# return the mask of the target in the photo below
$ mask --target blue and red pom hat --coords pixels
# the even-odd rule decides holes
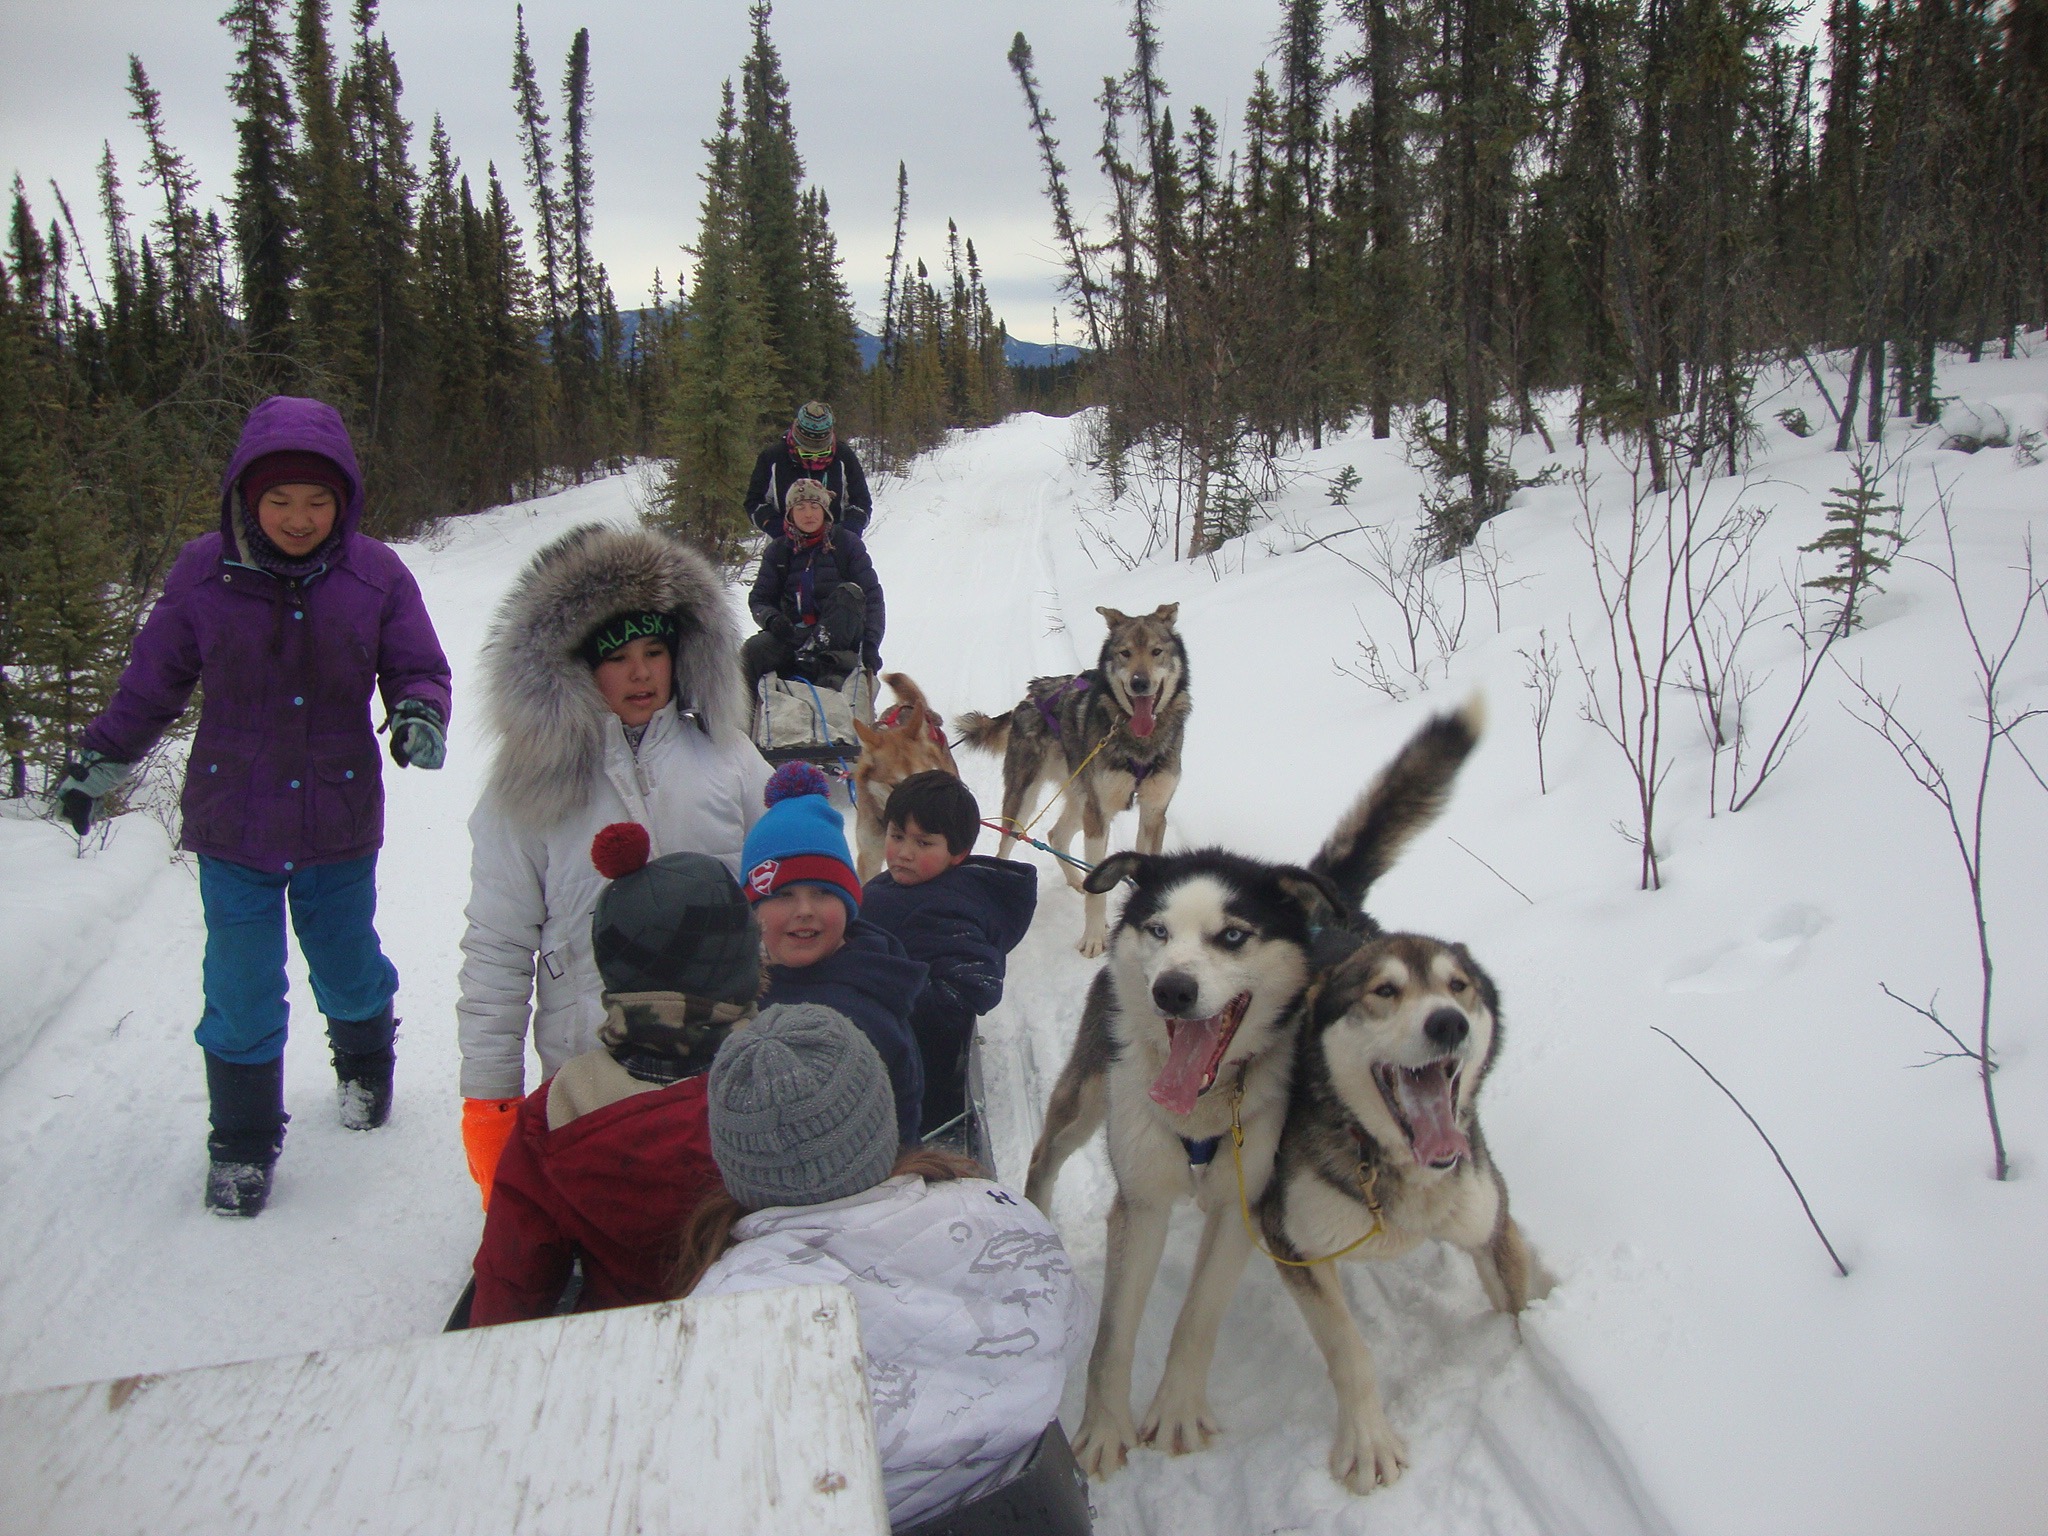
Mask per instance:
[[[834,891],[847,905],[850,918],[858,914],[862,890],[855,873],[841,815],[830,802],[830,783],[819,769],[809,763],[791,762],[775,771],[763,792],[768,811],[747,834],[742,849],[742,888],[749,903],[759,903],[792,884],[813,883]]]

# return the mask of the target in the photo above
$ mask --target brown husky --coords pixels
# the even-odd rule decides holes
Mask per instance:
[[[918,687],[906,674],[891,671],[882,677],[900,702],[880,716],[873,727],[855,718],[853,725],[863,747],[853,773],[857,811],[858,876],[864,883],[881,869],[885,836],[883,809],[892,790],[905,779],[917,773],[937,770],[958,777],[958,769],[944,735],[944,720],[929,704]]]
[[[1191,707],[1186,650],[1174,626],[1178,603],[1169,603],[1140,618],[1098,607],[1109,628],[1095,668],[1081,674],[1033,678],[1025,699],[1006,714],[992,718],[972,711],[959,718],[962,744],[1004,755],[1003,837],[997,856],[1007,858],[1044,785],[1064,790],[1062,810],[1046,841],[1065,855],[1078,828],[1083,834],[1085,863],[1099,865],[1107,854],[1109,819],[1136,804],[1140,814],[1136,850],[1156,856],[1163,848],[1166,812],[1179,780],[1185,724]],[[1062,861],[1068,883],[1086,895],[1086,925],[1079,952],[1099,957],[1107,945],[1106,896],[1087,890],[1075,865]]]

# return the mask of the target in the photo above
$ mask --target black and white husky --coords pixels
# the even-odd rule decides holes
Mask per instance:
[[[1326,1360],[1338,1401],[1338,1428],[1329,1457],[1332,1474],[1357,1493],[1394,1482],[1406,1465],[1406,1445],[1385,1417],[1367,1348],[1346,1304],[1335,1261],[1394,1258],[1429,1238],[1448,1242],[1470,1253],[1489,1298],[1502,1313],[1517,1314],[1546,1284],[1509,1212],[1506,1184],[1490,1157],[1476,1119],[1476,1097],[1501,1043],[1500,1008],[1497,988],[1464,947],[1412,933],[1372,937],[1315,985],[1299,1038],[1285,1123],[1258,1209],[1264,1239]]]
[[[1218,1327],[1253,1247],[1240,1195],[1234,1132],[1242,1133],[1243,1200],[1257,1202],[1268,1182],[1286,1111],[1291,1068],[1313,977],[1378,929],[1361,907],[1366,893],[1412,838],[1436,817],[1482,726],[1477,700],[1463,712],[1435,718],[1411,739],[1350,811],[1308,867],[1264,863],[1214,849],[1166,856],[1119,852],[1090,872],[1087,888],[1104,894],[1126,879],[1135,886],[1110,937],[1108,960],[1091,987],[1074,1046],[1052,1093],[1028,1175],[1027,1196],[1048,1213],[1060,1167],[1105,1122],[1117,1193],[1110,1209],[1103,1300],[1075,1452],[1088,1476],[1107,1475],[1142,1441],[1180,1452],[1200,1449],[1218,1427],[1205,1393]],[[1133,1349],[1175,1202],[1193,1195],[1208,1217],[1160,1386],[1142,1425],[1134,1422],[1130,1402]]]

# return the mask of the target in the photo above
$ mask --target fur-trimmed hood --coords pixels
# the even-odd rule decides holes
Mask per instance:
[[[575,813],[602,769],[607,709],[577,648],[597,623],[626,610],[671,612],[678,625],[674,688],[676,709],[697,711],[707,731],[746,733],[749,722],[736,623],[720,577],[707,560],[675,539],[654,530],[594,524],[577,527],[538,553],[500,604],[482,651],[485,718],[498,743],[487,790],[514,821],[539,829]]]

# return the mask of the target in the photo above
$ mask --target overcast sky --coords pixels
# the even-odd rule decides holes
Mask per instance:
[[[798,139],[810,179],[828,194],[847,279],[863,316],[879,314],[898,159],[910,170],[910,253],[939,265],[949,215],[977,245],[996,311],[1021,338],[1050,340],[1057,274],[1041,180],[1020,94],[1004,60],[1014,32],[1025,32],[1085,208],[1098,193],[1089,158],[1101,128],[1092,100],[1104,77],[1128,64],[1127,5],[1112,0],[777,0],[771,29],[790,82]],[[60,182],[99,260],[94,173],[103,139],[113,143],[133,214],[145,213],[152,194],[139,184],[140,133],[127,118],[126,55],[138,53],[161,95],[171,134],[215,199],[230,192],[235,152],[226,86],[234,45],[217,20],[227,0],[0,0],[0,170],[20,174],[44,224],[55,212],[48,181]],[[643,303],[656,267],[670,286],[696,227],[704,140],[713,130],[721,80],[736,75],[748,42],[745,0],[527,0],[527,28],[558,128],[562,67],[576,27],[589,26],[594,83],[595,243],[623,307]],[[492,160],[516,194],[529,233],[509,82],[514,10],[511,0],[384,0],[380,21],[397,54],[418,164],[436,112],[477,184]],[[1163,0],[1158,13],[1176,121],[1203,103],[1233,127],[1278,25],[1279,0]],[[345,25],[349,0],[334,0],[338,27]]]

